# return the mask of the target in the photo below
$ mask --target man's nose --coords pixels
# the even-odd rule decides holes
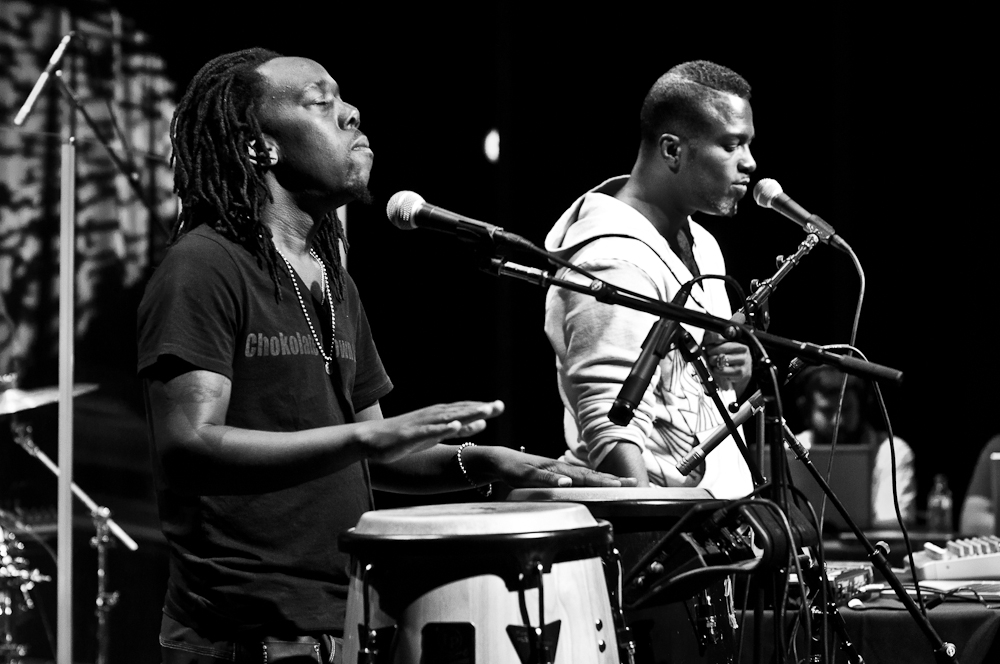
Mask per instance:
[[[342,128],[358,129],[360,126],[360,113],[358,109],[352,105],[345,102],[343,102],[344,112],[341,113],[340,119]]]

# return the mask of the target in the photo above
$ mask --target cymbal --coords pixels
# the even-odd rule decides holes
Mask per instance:
[[[51,387],[37,388],[29,390],[9,389],[0,393],[0,416],[17,413],[59,401],[59,387]],[[94,391],[98,388],[98,384],[81,383],[74,385],[73,396],[79,396]]]

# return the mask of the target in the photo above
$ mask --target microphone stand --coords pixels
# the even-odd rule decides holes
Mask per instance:
[[[621,290],[610,284],[596,279],[587,284],[561,279],[544,270],[511,263],[507,259],[494,257],[484,269],[494,275],[516,278],[545,288],[555,286],[591,296],[601,302],[623,306],[716,332],[728,340],[746,342],[753,352],[755,373],[773,372],[773,364],[762,349],[783,351],[806,358],[816,363],[832,366],[846,373],[868,379],[900,383],[903,377],[902,372],[887,366],[832,352],[818,345],[774,335],[733,320],[728,320],[665,302],[647,300]],[[849,517],[845,508],[816,469],[809,464],[810,472],[866,548],[873,563],[884,575],[931,645],[937,662],[958,664],[955,646],[942,640],[893,574],[887,562],[885,546],[874,548]],[[760,380],[764,403],[764,433],[772,451],[771,466],[776,502],[784,513],[788,513],[787,478],[783,469],[785,425],[781,416],[776,381]],[[783,261],[778,275],[762,284],[752,298],[748,298],[748,306],[759,306],[791,268],[816,244],[808,235],[796,254]],[[758,606],[763,600],[763,593],[758,593]],[[759,631],[761,621],[757,621],[754,628]],[[538,249],[539,255],[549,255]]]
[[[746,298],[744,306],[735,316],[734,320],[741,316],[750,321],[750,325],[757,329],[767,329],[767,320],[765,302],[780,282],[820,241],[816,234],[808,234],[798,247],[795,253],[786,258],[778,257],[778,270],[772,277],[756,284],[754,293]],[[687,361],[693,363],[700,375],[707,392],[711,395],[729,431],[744,457],[754,478],[755,487],[763,483],[758,464],[753,462],[744,443],[737,433],[736,428],[717,396],[714,386],[708,386],[714,380],[710,373],[703,372],[695,358],[693,350],[698,347],[688,335],[686,344],[681,351]],[[686,475],[723,441],[724,437],[704,441],[689,452],[677,465],[678,470]],[[759,391],[750,400],[759,400],[763,398]]]
[[[63,95],[71,102],[72,108],[65,123],[60,154],[60,237],[59,306],[59,377],[58,451],[63,473],[57,472],[57,524],[58,547],[57,580],[57,620],[59,627],[55,654],[58,664],[70,664],[73,660],[73,595],[72,498],[74,493],[83,500],[80,490],[72,481],[73,465],[73,401],[75,257],[76,243],[76,111],[82,116],[106,150],[115,165],[125,176],[137,197],[148,210],[152,219],[159,219],[140,186],[138,174],[121,160],[103,137],[95,123],[65,80],[62,70],[55,68],[72,36],[71,32],[64,37],[15,120],[18,126],[24,121],[51,70]],[[99,620],[114,603],[111,595],[99,597]],[[111,530],[134,551],[136,544],[126,534]],[[101,555],[103,544],[99,535],[96,545]]]
[[[810,460],[808,450],[798,441],[787,425],[783,425],[782,434],[790,449],[804,466],[852,531],[856,539],[864,548],[868,558],[881,573],[932,645],[935,659],[939,663],[957,663],[957,650],[955,645],[942,640],[893,572],[886,557],[889,552],[887,543],[881,541],[873,545],[857,525],[821,473]],[[774,460],[772,449],[772,465]]]
[[[758,343],[765,348],[799,355],[816,363],[830,365],[845,373],[872,380],[884,381],[900,384],[904,373],[894,368],[831,351],[817,344],[795,340],[754,329],[747,324],[657,300],[649,300],[623,291],[614,285],[598,280],[584,284],[555,277],[546,271],[513,263],[503,258],[494,257],[484,269],[492,274],[520,279],[543,287],[554,286],[589,295],[601,302],[618,305],[657,316],[675,319],[679,322],[715,332],[730,341],[751,341],[747,344],[753,349]]]
[[[679,327],[678,348],[683,358],[695,368],[706,391],[714,403],[724,422],[726,427],[747,464],[755,487],[761,486],[765,481],[761,474],[757,464],[753,459],[745,443],[740,435],[737,427],[719,396],[717,382],[706,365],[703,352],[690,333]],[[687,470],[680,470],[686,475],[699,462],[704,459],[707,452],[698,454],[703,451],[696,448],[678,465],[678,470],[683,462],[688,461]],[[689,457],[695,459],[694,463],[690,462]]]

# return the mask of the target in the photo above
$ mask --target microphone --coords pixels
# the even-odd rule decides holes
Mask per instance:
[[[501,227],[468,218],[429,204],[420,195],[410,191],[400,191],[393,195],[388,202],[386,213],[389,220],[395,227],[405,230],[424,228],[456,235],[465,240],[484,240],[521,247],[535,252],[539,251],[530,241],[516,234],[505,231]]]
[[[71,31],[62,38],[49,60],[48,64],[37,80],[24,103],[17,114],[14,119],[14,125],[19,126],[23,123],[36,101],[48,79],[58,65],[70,41],[75,33]]]
[[[677,463],[677,468],[680,473],[687,475],[704,460],[706,456],[722,443],[730,434],[726,424],[721,424],[711,431]],[[759,389],[751,397],[747,399],[732,417],[733,424],[738,427],[742,425],[763,408],[763,395]]]
[[[639,356],[632,368],[609,412],[608,417],[611,422],[621,427],[629,424],[634,415],[634,411],[640,402],[662,357],[678,332],[680,324],[675,320],[660,318],[651,329],[644,342]],[[685,303],[693,285],[691,282],[683,285],[670,302],[681,307]]]
[[[811,214],[784,193],[779,183],[772,179],[767,178],[759,180],[753,191],[754,199],[759,206],[776,210],[799,225],[808,233],[817,235],[821,241],[832,245],[844,251],[849,251],[847,245],[836,233],[833,227],[818,216]]]
[[[799,357],[794,357],[789,363],[784,381],[784,385],[788,385],[804,370],[808,367],[816,366],[815,363],[804,360]]]

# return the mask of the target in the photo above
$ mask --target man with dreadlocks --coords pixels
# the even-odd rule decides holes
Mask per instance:
[[[351,200],[370,200],[367,184],[373,157],[356,108],[342,100],[336,81],[317,62],[254,49],[217,57],[199,70],[179,104],[171,127],[176,190],[183,203],[174,242],[147,287],[139,313],[139,372],[144,381],[153,461],[162,526],[172,554],[161,636],[163,662],[262,661],[262,641],[304,642],[307,654],[318,644],[325,661],[336,661],[346,606],[349,560],[337,550],[337,537],[373,506],[371,488],[414,492],[458,490],[502,480],[514,486],[635,485],[606,475],[504,448],[440,444],[477,433],[504,409],[501,402],[444,403],[383,420],[378,402],[392,387],[377,353],[357,289],[339,258],[346,245],[335,210]]]
[[[663,301],[672,301],[683,285],[702,275],[726,275],[724,260],[716,240],[689,216],[696,212],[722,216],[734,215],[756,165],[749,148],[754,135],[749,84],[735,72],[708,61],[693,61],[672,68],[655,82],[644,100],[640,116],[641,143],[631,174],[611,179],[581,197],[565,212],[546,237],[545,247],[606,282]],[[748,469],[731,437],[720,445],[687,477],[675,466],[698,443],[697,436],[723,423],[716,407],[701,385],[699,377],[677,350],[662,359],[628,426],[614,425],[607,416],[641,350],[644,338],[656,320],[652,315],[596,302],[592,297],[553,287],[547,292],[545,330],[556,355],[558,384],[565,410],[566,460],[637,479],[640,486],[704,486],[720,497],[744,496],[752,488]],[[692,327],[688,331],[705,350],[710,368],[721,387],[743,390],[749,382],[751,363],[747,347]],[[732,314],[724,282],[716,278],[696,282],[685,306],[726,319]],[[724,403],[736,399],[732,389],[720,392]]]

